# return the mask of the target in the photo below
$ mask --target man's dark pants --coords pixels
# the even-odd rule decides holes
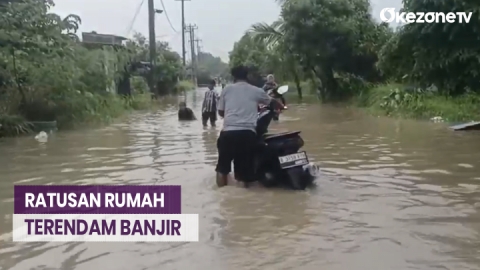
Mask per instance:
[[[214,112],[203,112],[202,115],[202,122],[204,126],[208,126],[207,125],[208,120],[210,120],[210,122],[211,126],[215,126],[215,123],[217,119],[217,114],[214,110]]]
[[[254,176],[254,161],[257,142],[257,136],[255,132],[248,130],[235,130],[231,131],[222,131],[217,141],[217,146],[219,155],[216,171],[224,175],[228,175],[231,171],[231,163],[234,162],[234,171],[236,179],[243,182],[251,182],[255,181]]]

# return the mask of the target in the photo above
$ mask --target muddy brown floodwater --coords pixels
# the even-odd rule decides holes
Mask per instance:
[[[453,132],[439,124],[371,117],[357,110],[310,104],[292,104],[279,123],[271,124],[272,131],[301,130],[306,143],[305,148],[312,159],[322,167],[322,174],[317,181],[318,188],[304,192],[229,187],[217,189],[214,184],[214,166],[216,162],[216,138],[220,127],[203,129],[200,122],[182,123],[177,122],[175,100],[165,100],[164,109],[151,113],[133,115],[128,121],[99,129],[61,132],[52,136],[47,144],[40,144],[31,137],[1,140],[0,145],[0,269],[48,269],[77,270],[210,269],[214,270],[259,269],[333,270],[480,269],[480,132]],[[201,230],[199,243],[11,243],[13,188],[15,184],[177,184],[183,187],[183,213],[199,213]],[[199,117],[203,90],[189,94],[189,104]]]

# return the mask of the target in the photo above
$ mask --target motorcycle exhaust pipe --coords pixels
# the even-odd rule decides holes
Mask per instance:
[[[320,175],[320,170],[319,166],[315,164],[310,162],[310,163],[303,166],[304,171],[309,173],[312,177],[316,177]]]

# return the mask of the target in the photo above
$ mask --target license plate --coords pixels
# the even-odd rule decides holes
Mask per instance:
[[[297,153],[284,156],[282,156],[278,158],[280,163],[281,168],[284,169],[298,166],[302,166],[308,164],[309,164],[308,158],[306,152],[301,152]]]

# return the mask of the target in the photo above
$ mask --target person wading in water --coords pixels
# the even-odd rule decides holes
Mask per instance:
[[[192,110],[186,106],[186,102],[180,102],[179,105],[178,117],[180,121],[190,121],[197,120]]]
[[[202,106],[202,120],[203,126],[207,126],[208,120],[210,120],[210,122],[211,126],[215,126],[215,124],[217,117],[217,106],[218,96],[214,89],[214,88],[216,84],[215,80],[211,80],[209,85],[208,87],[209,89],[205,94]]]

